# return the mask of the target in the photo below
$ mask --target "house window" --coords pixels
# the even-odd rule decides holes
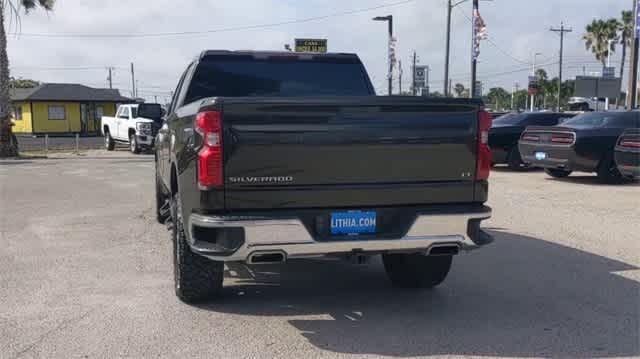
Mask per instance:
[[[21,106],[17,106],[15,109],[15,113],[14,118],[16,121],[21,121],[23,118],[23,111]]]
[[[99,120],[104,116],[104,110],[103,106],[97,106],[95,111],[95,117],[98,121]]]
[[[64,106],[49,106],[48,109],[48,119],[51,120],[64,120],[65,118],[65,110]]]

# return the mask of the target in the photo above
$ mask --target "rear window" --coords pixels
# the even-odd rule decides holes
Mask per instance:
[[[594,112],[592,113],[583,114],[566,121],[561,124],[564,126],[579,128],[604,127],[618,127],[622,128],[631,127],[638,127],[638,115],[634,112]]]
[[[137,111],[139,117],[147,118],[152,119],[157,119],[162,117],[162,109],[160,104],[142,104],[138,106]]]
[[[364,68],[357,59],[348,59],[316,58],[312,60],[304,60],[294,57],[257,59],[250,56],[211,56],[205,58],[198,66],[191,81],[184,103],[189,103],[203,98],[212,97],[281,96],[291,97],[308,96],[365,96],[372,95]]]
[[[516,125],[518,124],[524,119],[525,115],[521,114],[511,113],[513,114],[508,114],[500,117],[494,120],[493,121],[494,124],[505,125]]]

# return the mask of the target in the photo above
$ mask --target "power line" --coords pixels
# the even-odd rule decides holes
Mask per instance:
[[[48,67],[28,66],[17,66],[11,68],[16,69],[23,69],[39,71],[74,71],[79,70],[77,71],[96,70],[104,70],[106,66],[102,66],[74,67]],[[116,69],[113,66],[112,68]]]
[[[184,36],[239,31],[273,27],[317,21],[335,17],[343,16],[372,11],[385,8],[398,6],[418,1],[416,0],[404,0],[379,5],[371,7],[332,13],[324,15],[286,21],[253,25],[242,26],[214,29],[198,31],[165,32],[153,33],[127,34],[61,34],[39,33],[10,33],[10,35],[14,35],[30,37],[65,38],[142,38],[174,36]]]

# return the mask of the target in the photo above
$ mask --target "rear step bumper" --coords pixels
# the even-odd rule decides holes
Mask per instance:
[[[227,262],[241,261],[250,263],[282,262],[292,258],[312,257],[333,254],[367,254],[397,252],[423,252],[430,255],[442,255],[444,251],[451,251],[450,254],[455,254],[460,250],[471,250],[491,242],[494,238],[480,229],[480,222],[491,217],[491,208],[482,206],[482,210],[466,213],[418,215],[405,236],[397,239],[316,241],[309,233],[303,223],[297,219],[271,219],[231,216],[206,216],[192,213],[189,218],[189,243],[194,252],[214,260]],[[222,253],[218,245],[214,245],[197,237],[197,233],[207,233],[207,229],[218,230],[222,235],[227,252]],[[229,238],[241,237],[236,241]],[[267,261],[267,257],[275,259]]]

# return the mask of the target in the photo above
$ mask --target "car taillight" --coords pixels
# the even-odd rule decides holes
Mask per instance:
[[[536,135],[526,134],[526,133],[522,136],[521,140],[525,141],[534,142],[539,142],[540,140],[540,136]]]
[[[492,123],[492,119],[489,113],[485,111],[479,111],[478,134],[478,152],[476,180],[485,180],[489,179],[492,158],[491,151],[488,142],[489,133]]]
[[[632,148],[636,149],[640,148],[640,140],[636,140],[624,139],[620,142],[620,146],[626,148]]]
[[[567,144],[571,144],[575,141],[573,135],[569,134],[552,134],[551,141],[552,143]]]
[[[205,189],[223,186],[223,169],[222,126],[222,117],[220,112],[214,111],[199,112],[195,121],[195,129],[202,137],[203,144],[198,153],[198,181],[200,188]]]

